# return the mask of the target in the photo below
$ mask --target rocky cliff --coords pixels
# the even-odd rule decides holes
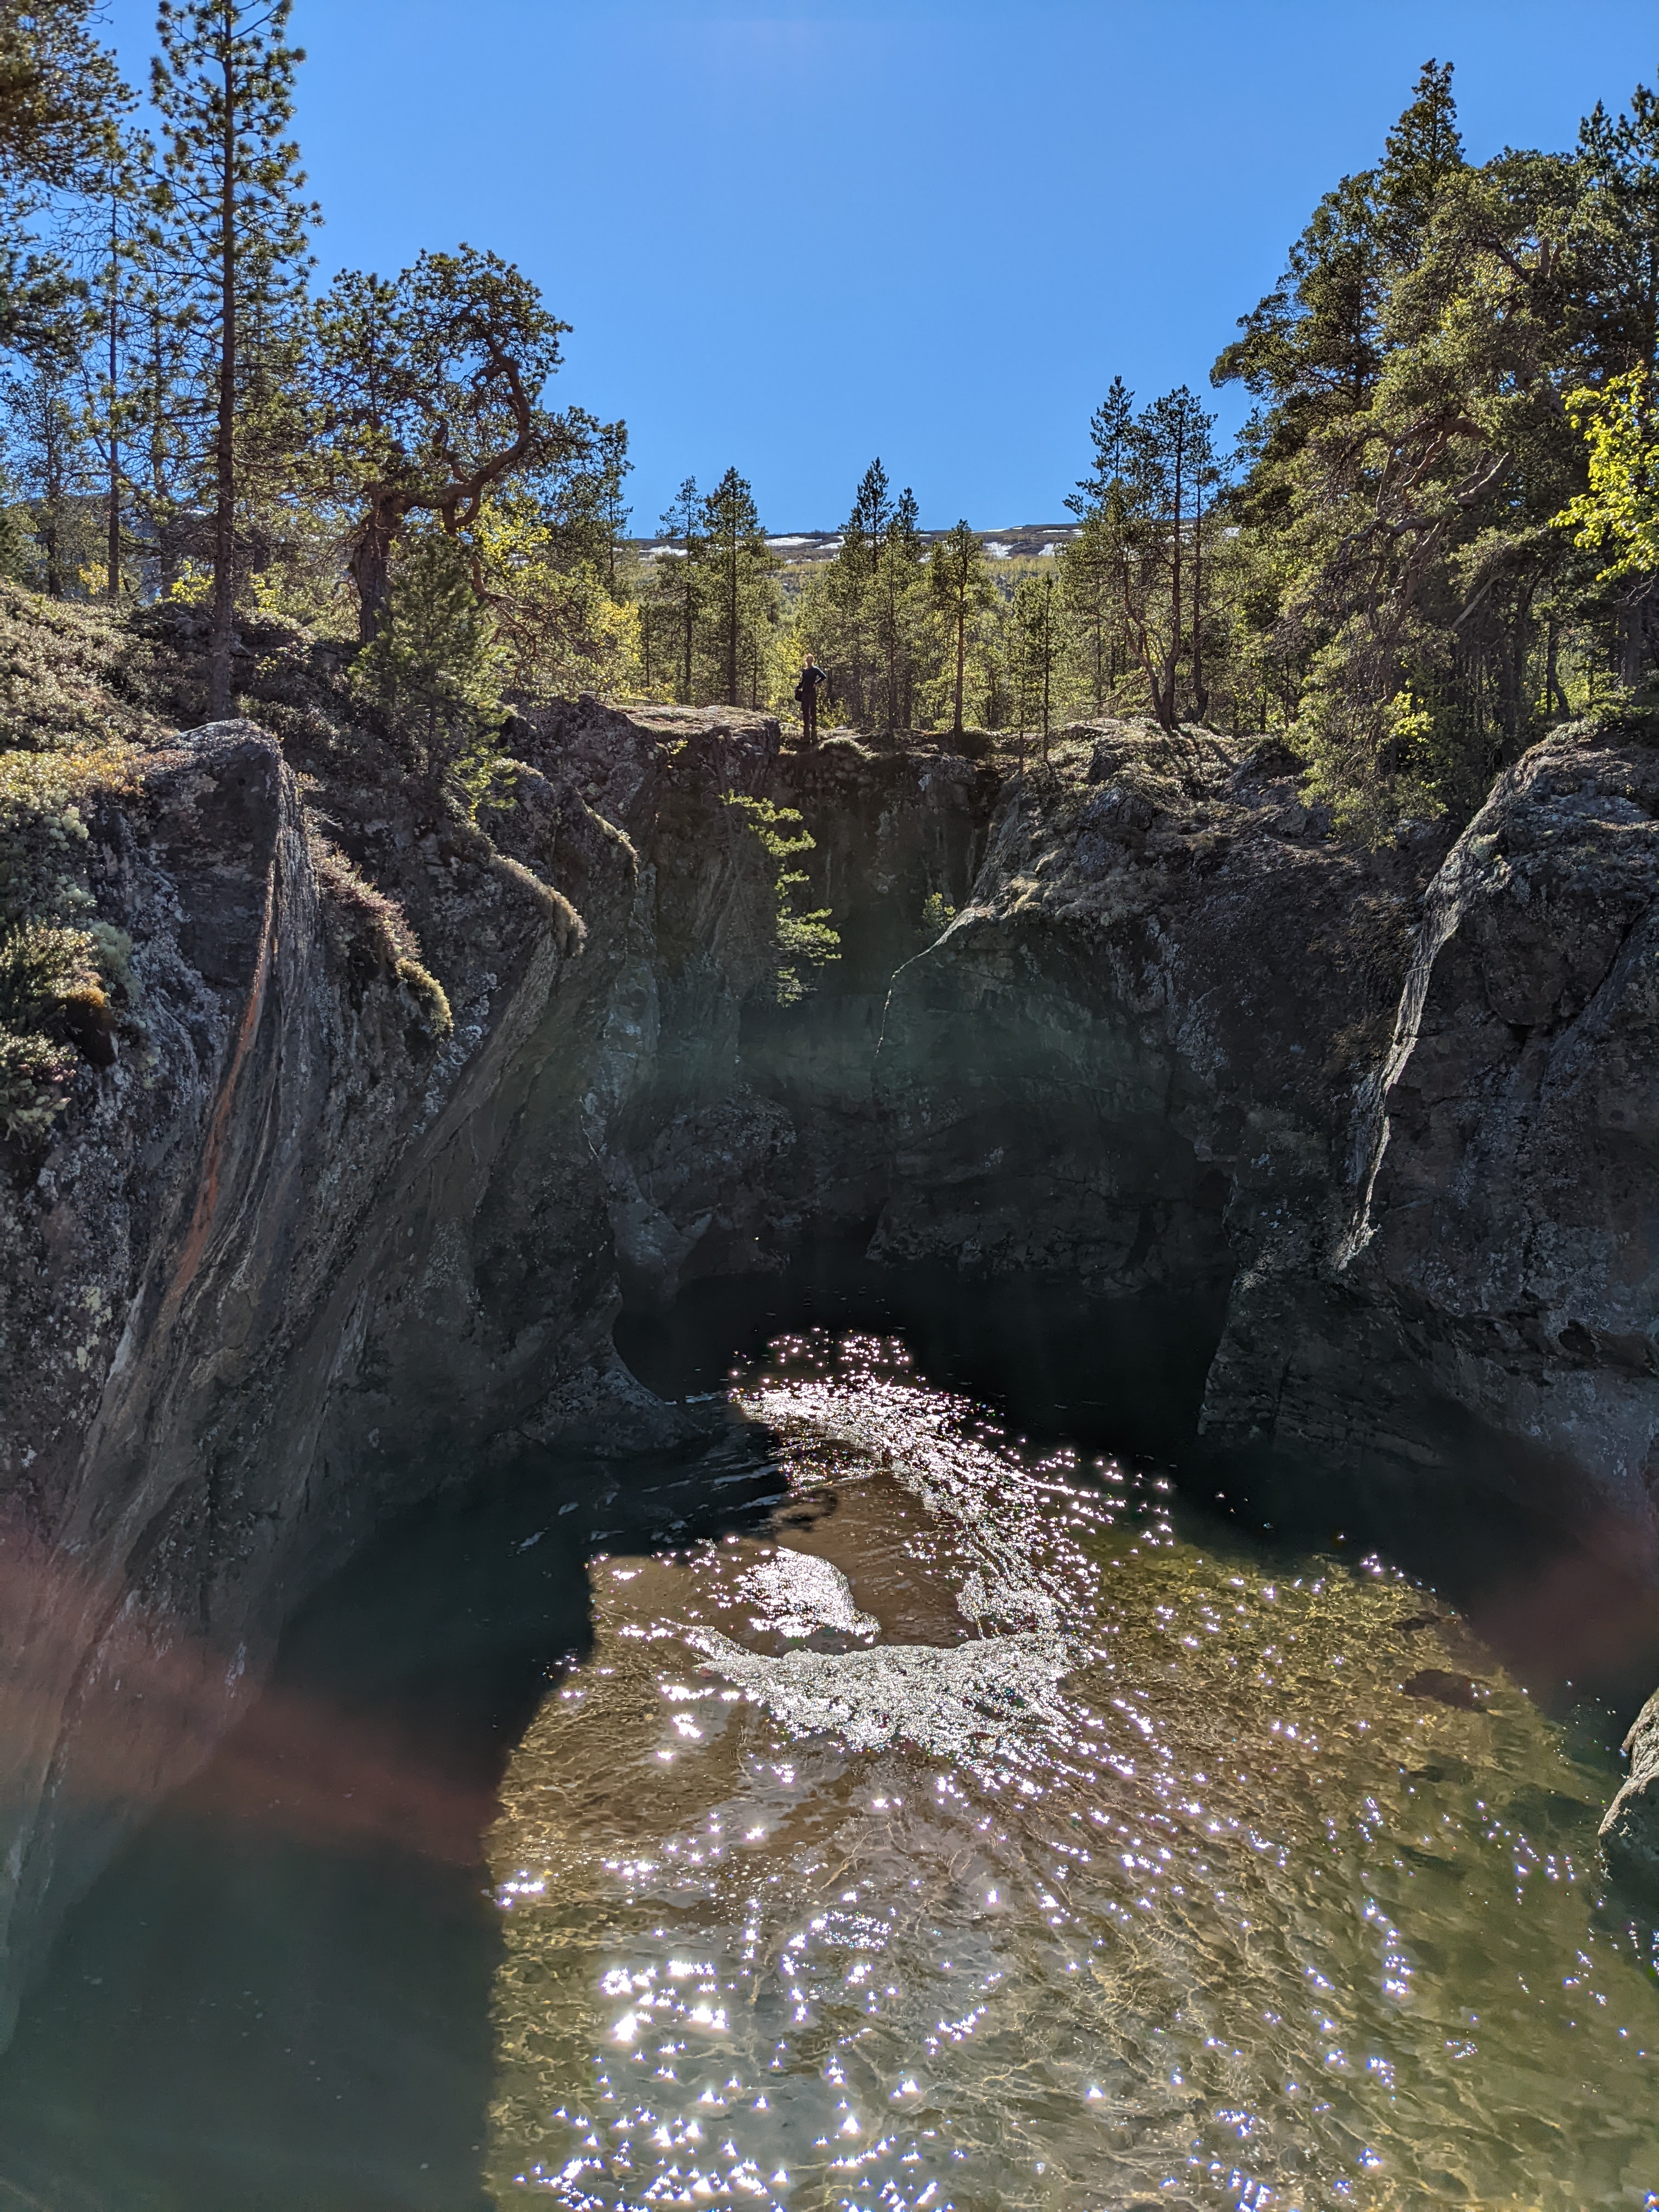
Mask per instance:
[[[1464,1488],[1580,1531],[1549,1603],[1650,1606],[1655,1544],[1656,921],[1659,752],[1604,731],[1563,732],[1513,769],[1449,854],[1425,836],[1369,859],[1335,844],[1272,751],[1113,724],[1072,732],[1048,767],[1001,775],[933,746],[885,756],[843,741],[798,757],[764,718],[686,710],[627,716],[581,706],[520,730],[516,800],[486,838],[304,736],[228,724],[150,743],[128,788],[94,806],[82,868],[100,917],[132,940],[133,994],[112,1065],[86,1067],[47,1144],[13,1142],[3,1179],[0,1812],[7,2001],[125,1823],[200,1759],[258,1677],[284,1616],[379,1514],[437,1483],[559,1444],[618,1454],[683,1435],[689,1415],[642,1389],[611,1346],[620,1304],[659,1304],[699,1276],[777,1266],[807,1230],[831,1224],[885,1261],[1058,1275],[1113,1294],[1192,1293],[1220,1318],[1201,1418],[1218,1468],[1285,1467],[1337,1498],[1380,1486]],[[799,1004],[780,1004],[777,866],[737,797],[797,807],[814,836],[811,893],[842,929],[842,960]]]

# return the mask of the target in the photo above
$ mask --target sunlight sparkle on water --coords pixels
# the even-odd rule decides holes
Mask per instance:
[[[494,2001],[498,2058],[489,2183],[499,2202],[533,2191],[575,2207],[760,2203],[957,2212],[1153,2201],[1195,2208],[1524,2204],[1553,2212],[1659,2203],[1654,2069],[1659,1991],[1623,1928],[1597,1911],[1592,1836],[1606,1773],[1576,1765],[1565,1738],[1425,1596],[1378,1567],[1194,1551],[1176,1536],[1163,1480],[1018,1449],[976,1408],[924,1387],[897,1346],[817,1338],[783,1343],[733,1397],[772,1436],[782,1499],[738,1532],[595,1571],[595,1644],[575,1701],[551,1691],[514,1758],[491,1848],[506,1948]],[[1402,1696],[1401,1685],[1436,1656],[1493,1684],[1474,1712]]]

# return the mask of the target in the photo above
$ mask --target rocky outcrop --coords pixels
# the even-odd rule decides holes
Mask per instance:
[[[611,1346],[618,1309],[659,1306],[700,1278],[778,1267],[811,1228],[854,1236],[878,1260],[1056,1276],[1109,1296],[1190,1298],[1212,1331],[1202,1432],[1219,1463],[1293,1465],[1322,1492],[1470,1486],[1602,1532],[1572,1572],[1604,1615],[1609,1558],[1650,1611],[1655,1472],[1659,753],[1605,732],[1561,732],[1511,770],[1450,853],[1424,835],[1370,858],[1341,847],[1298,799],[1291,763],[1268,750],[1110,723],[1070,733],[1048,766],[1008,780],[941,748],[784,754],[766,718],[675,709],[629,716],[582,704],[520,730],[518,787],[490,841],[436,814],[393,778],[356,781],[337,744],[223,725],[151,749],[137,793],[94,820],[87,874],[103,919],[131,937],[140,1006],[109,1069],[87,1071],[44,1158],[13,1152],[0,1193],[5,1373],[0,1430],[0,1907],[6,2001],[125,1823],[199,1759],[258,1676],[285,1614],[381,1513],[439,1482],[560,1446],[619,1453],[674,1441],[694,1417],[643,1390]],[[831,910],[842,957],[801,1004],[780,1004],[777,867],[736,795],[798,808],[815,839],[807,903]]]
[[[1622,1881],[1652,1899],[1659,1898],[1659,1692],[1644,1707],[1626,1739],[1624,1749],[1631,1762],[1631,1773],[1602,1820],[1599,1837],[1607,1864]]]
[[[1427,839],[1370,859],[1322,837],[1272,757],[1121,729],[1102,735],[1082,775],[1030,785],[1005,808],[970,908],[895,980],[877,1077],[892,1124],[898,1183],[877,1240],[890,1254],[953,1253],[985,1267],[1043,1267],[1119,1291],[1221,1285],[1227,1310],[1205,1395],[1203,1432],[1217,1453],[1299,1458],[1329,1484],[1481,1480],[1552,1502],[1562,1520],[1604,1517],[1628,1564],[1653,1559],[1659,1404],[1659,751],[1593,730],[1561,732],[1512,769],[1443,862]]]
[[[9,2006],[59,1914],[135,1814],[198,1762],[259,1674],[284,1615],[383,1511],[446,1479],[560,1440],[615,1450],[672,1440],[684,1419],[637,1386],[611,1348],[619,1262],[664,1235],[629,1150],[649,1135],[655,1085],[700,1128],[733,1087],[740,1007],[774,963],[775,900],[766,858],[723,794],[763,782],[776,749],[775,725],[698,717],[662,727],[599,714],[533,741],[550,772],[525,764],[507,848],[422,817],[418,799],[336,784],[330,819],[307,811],[276,744],[250,725],[216,725],[146,753],[134,796],[108,799],[92,823],[85,872],[102,920],[131,937],[137,1010],[107,1071],[88,1069],[44,1158],[14,1146],[0,1188],[5,1400],[0,1425],[0,2000]],[[454,1006],[404,950],[411,921]]]

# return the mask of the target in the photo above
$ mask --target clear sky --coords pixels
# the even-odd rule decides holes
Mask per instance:
[[[1086,420],[1116,371],[1144,398],[1184,380],[1200,388],[1236,320],[1272,283],[1315,201],[1340,175],[1372,162],[1425,58],[1450,58],[1468,151],[1571,144],[1580,113],[1659,75],[1659,13],[1644,0],[295,0],[295,33],[307,50],[298,129],[326,222],[316,242],[322,277],[347,264],[393,270],[424,248],[468,241],[520,262],[573,330],[554,396],[630,424],[635,531],[647,532],[684,474],[710,483],[732,461],[751,479],[769,529],[835,526],[872,455],[917,493],[926,526],[967,517],[981,528],[1054,520],[1087,457]],[[145,74],[153,10],[148,0],[110,0],[109,22],[131,77]],[[1240,417],[1237,394],[1218,397],[1226,425]]]

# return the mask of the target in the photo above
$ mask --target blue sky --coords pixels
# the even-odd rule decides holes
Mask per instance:
[[[425,247],[465,240],[520,261],[573,330],[554,395],[630,423],[635,529],[648,530],[684,473],[710,483],[732,461],[752,480],[769,528],[834,526],[872,454],[917,492],[926,525],[1053,520],[1086,459],[1088,416],[1115,371],[1145,398],[1185,380],[1199,387],[1237,318],[1270,286],[1314,202],[1341,174],[1374,161],[1425,58],[1450,58],[1468,150],[1571,143],[1580,113],[1659,75],[1659,11],[1628,0],[296,0],[294,30],[307,52],[299,131],[326,223],[315,243],[324,278],[344,264],[395,270]],[[108,20],[131,77],[147,70],[149,0],[111,0]],[[1218,396],[1225,424],[1239,417],[1237,395]]]

